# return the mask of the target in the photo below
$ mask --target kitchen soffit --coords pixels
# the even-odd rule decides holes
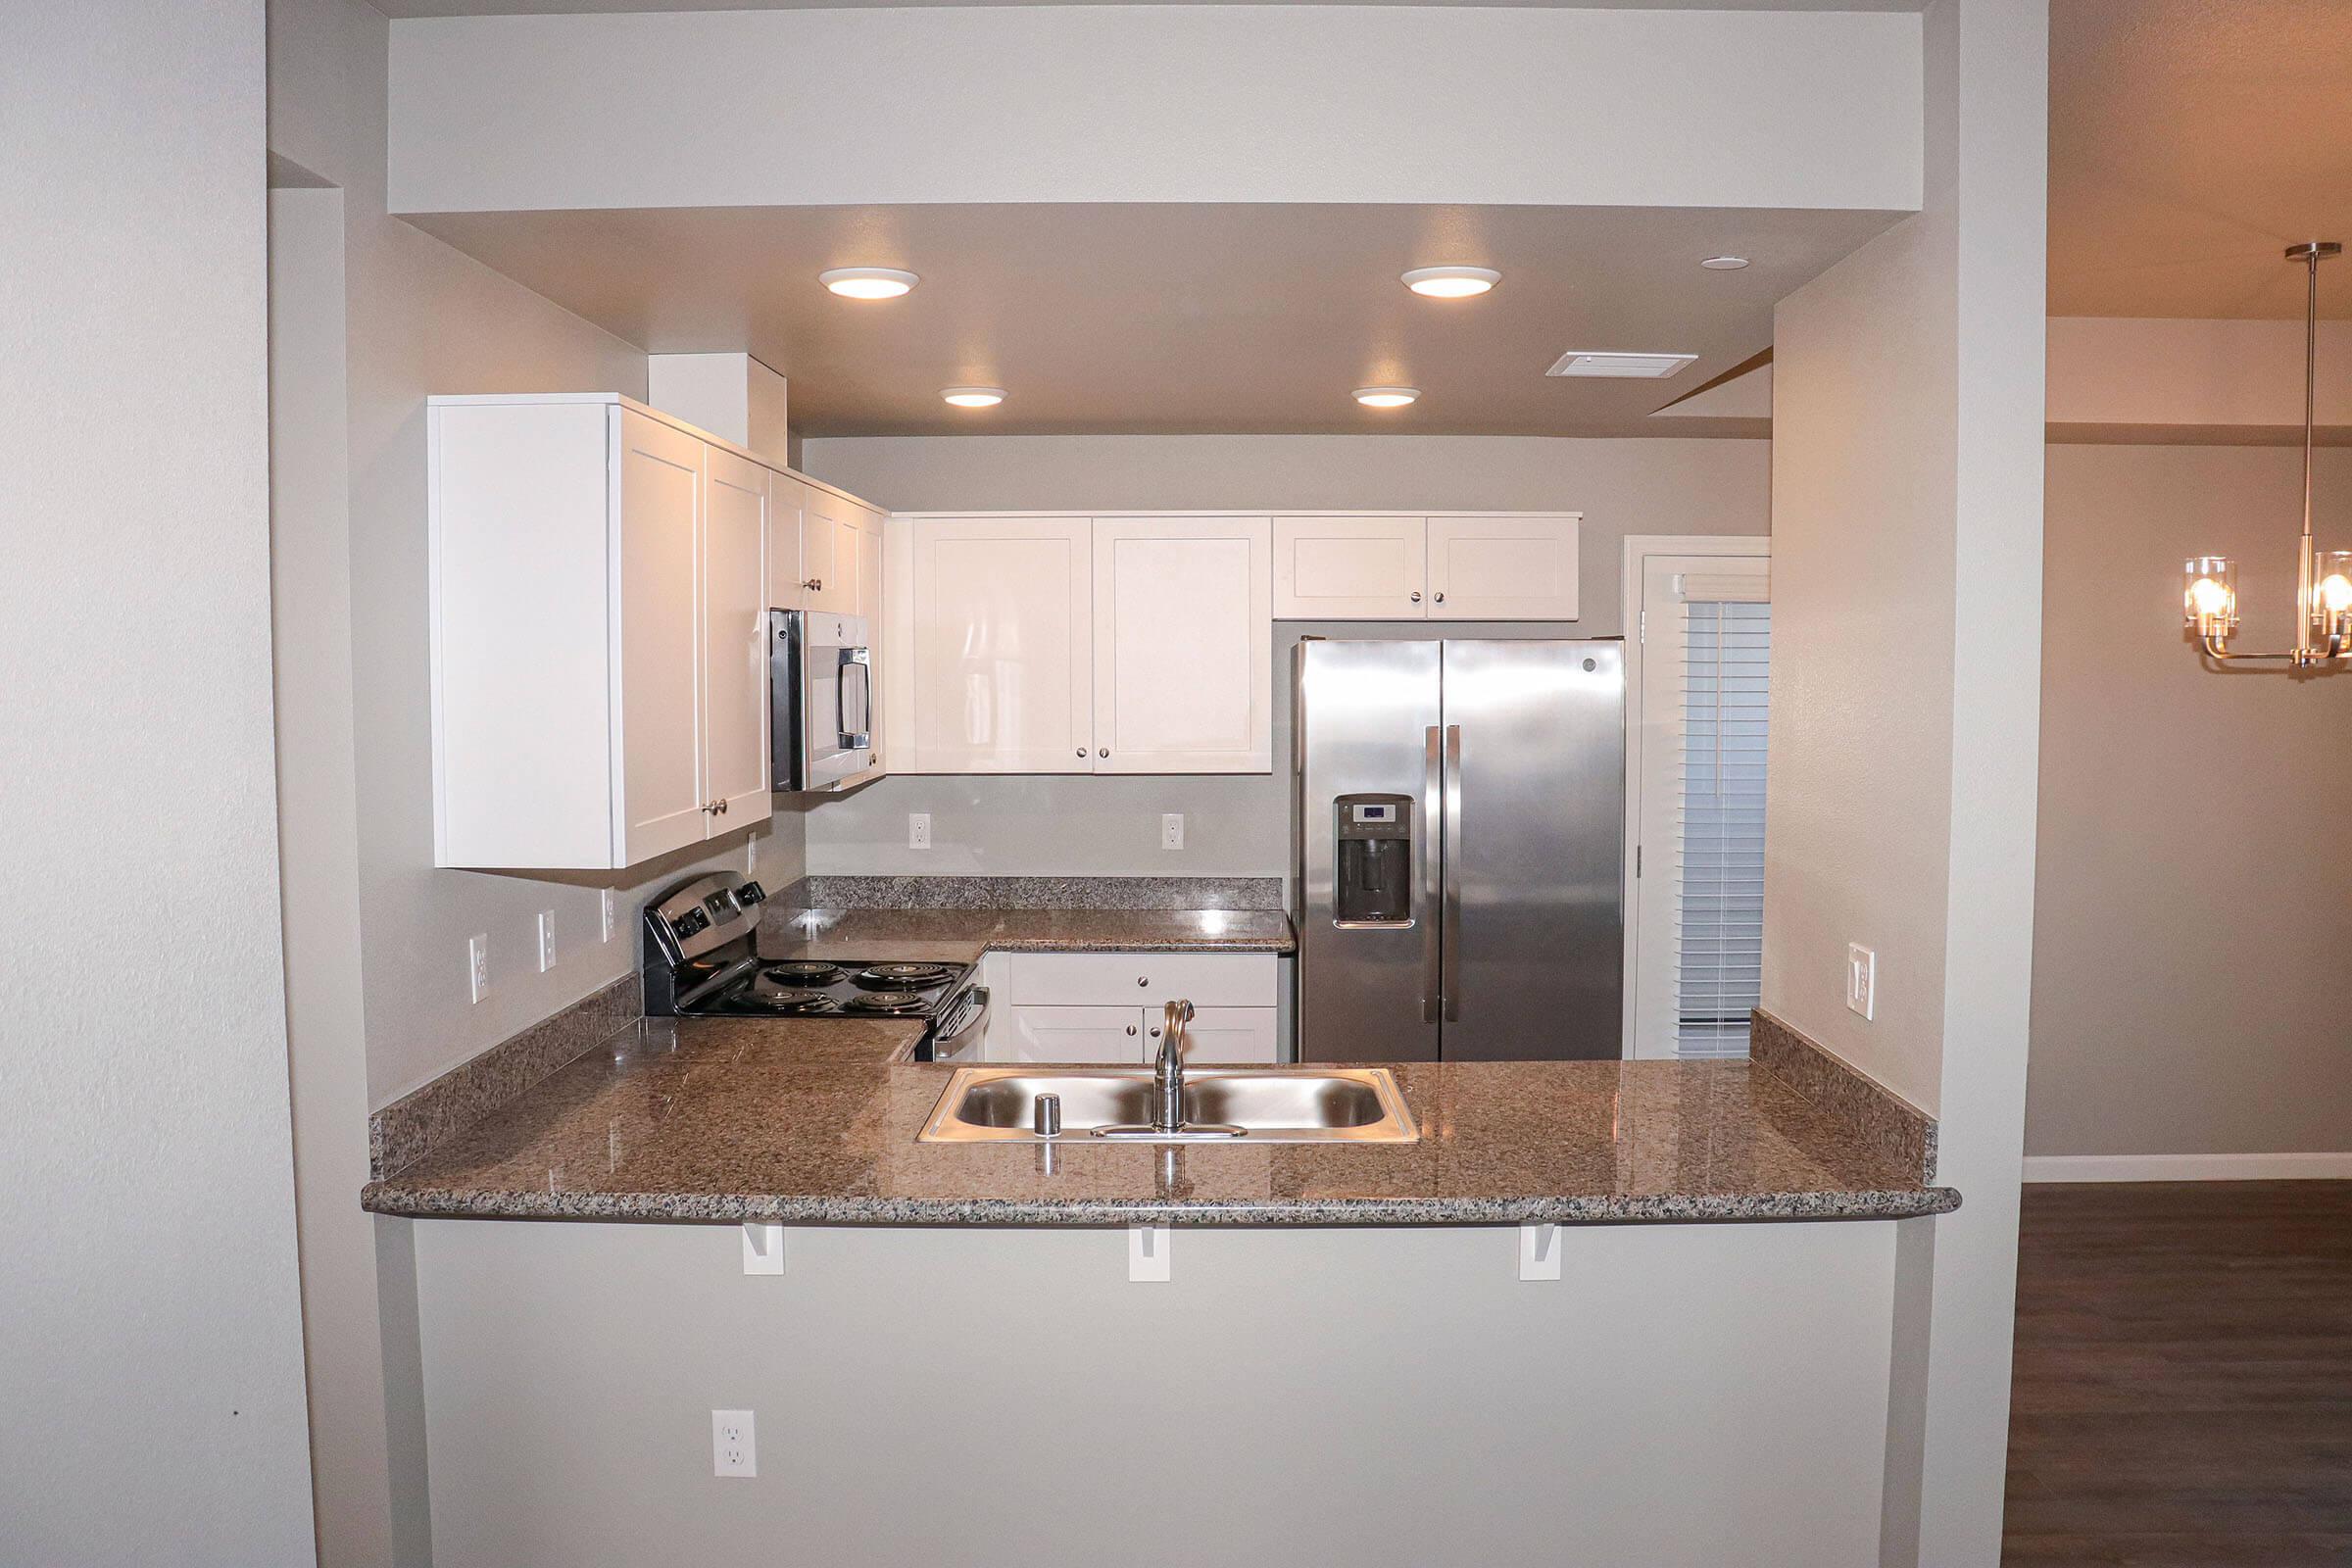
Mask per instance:
[[[810,436],[950,433],[1304,433],[1389,431],[1437,434],[1763,435],[1767,421],[1753,417],[1651,419],[1651,413],[1769,346],[1774,303],[1904,216],[1881,211],[1132,204],[696,209],[412,215],[415,223],[649,353],[748,350],[792,380],[795,428]],[[1699,359],[1674,381],[1561,380],[1543,373],[1566,348],[1676,350]],[[1459,302],[1420,298],[1397,284],[1404,269],[1444,263],[1496,267],[1505,279],[1492,294]],[[838,299],[815,283],[818,272],[847,264],[905,268],[923,279],[908,297],[872,303]],[[946,408],[938,389],[962,383],[1006,386],[1014,396],[986,412]],[[1421,389],[1412,409],[1369,412],[1349,400],[1350,389],[1386,383]],[[1740,272],[1707,271],[1697,264],[1727,250],[1752,259]]]

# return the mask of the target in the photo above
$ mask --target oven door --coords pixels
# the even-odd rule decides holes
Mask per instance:
[[[785,791],[840,791],[881,775],[875,740],[875,695],[867,625],[863,617],[773,609],[771,615],[771,679],[774,789]]]

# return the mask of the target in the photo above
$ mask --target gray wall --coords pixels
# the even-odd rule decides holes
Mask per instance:
[[[311,1540],[272,798],[266,376],[263,4],[214,0],[160,17],[151,4],[89,3],[12,7],[0,70],[0,351],[12,391],[10,460],[0,470],[0,685],[9,693],[0,748],[7,829],[0,864],[0,1563],[287,1564],[309,1559]],[[136,912],[115,931],[49,901],[85,890],[99,869],[122,879]]]
[[[1571,635],[1621,635],[1622,541],[1627,534],[1750,534],[1766,532],[1769,443],[1743,440],[1597,440],[1392,436],[814,438],[804,443],[808,471],[893,510],[1496,509],[1583,511],[1581,617]],[[808,819],[808,860],[811,871],[850,874],[1283,874],[1289,862],[1288,725],[1290,646],[1303,630],[1349,636],[1429,634],[1393,625],[1283,623],[1276,638],[1274,773],[1179,777],[898,777],[813,808]],[[1158,849],[1159,813],[1187,814],[1185,850]],[[906,850],[906,814],[932,813],[933,850]],[[1480,624],[1462,628],[1471,635],[1558,635],[1557,629]]]
[[[2045,625],[2039,881],[2027,1151],[2034,1155],[2352,1151],[2352,1073],[2345,1072],[2346,1018],[2352,1018],[2352,822],[2344,784],[2352,774],[2352,677],[2213,672],[2202,666],[2180,624],[2180,565],[2189,554],[2226,553],[2240,559],[2244,647],[2282,647],[2290,640],[2301,454],[2285,448],[2051,447],[2045,570],[2053,614]],[[2352,451],[2319,454],[2318,528],[2325,544],[2352,535]]]

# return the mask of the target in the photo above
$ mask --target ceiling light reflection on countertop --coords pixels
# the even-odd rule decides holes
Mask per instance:
[[[1730,255],[1719,255],[1704,259],[1699,264],[1703,269],[1721,271],[1740,270],[1750,265],[1747,258]]]
[[[1410,270],[1401,274],[1401,280],[1412,292],[1434,298],[1466,298],[1484,294],[1499,283],[1501,274],[1494,270],[1465,266],[1439,266]]]
[[[1399,386],[1375,386],[1356,389],[1352,394],[1356,402],[1370,409],[1390,409],[1405,407],[1415,402],[1420,394],[1417,388]]]
[[[960,386],[944,389],[941,395],[949,405],[965,408],[986,408],[998,405],[1004,401],[1006,394],[1004,388],[983,386]]]
[[[827,270],[818,274],[818,281],[831,292],[845,297],[862,300],[878,300],[896,298],[907,294],[919,281],[918,276],[910,271],[869,267],[853,267]]]

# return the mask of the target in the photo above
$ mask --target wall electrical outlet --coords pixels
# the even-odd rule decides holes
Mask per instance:
[[[1847,955],[1846,983],[1846,1006],[1869,1021],[1875,1017],[1875,951],[1856,944],[1849,944]]]
[[[489,977],[487,963],[487,934],[476,934],[468,939],[467,950],[469,988],[469,999],[472,1004],[480,1004],[489,988]]]
[[[543,973],[553,968],[556,960],[554,910],[541,910],[537,918],[537,961],[539,971]]]
[[[1160,821],[1160,847],[1164,850],[1172,851],[1184,849],[1184,814],[1171,812],[1162,814]]]
[[[716,1477],[757,1477],[755,1415],[751,1410],[712,1409],[711,1414],[713,1452],[713,1473]]]
[[[907,819],[907,847],[911,850],[928,850],[932,847],[931,820],[928,812],[909,812]]]
[[[614,890],[608,888],[602,890],[600,899],[601,938],[603,942],[610,943],[614,936],[616,921],[616,896]]]

